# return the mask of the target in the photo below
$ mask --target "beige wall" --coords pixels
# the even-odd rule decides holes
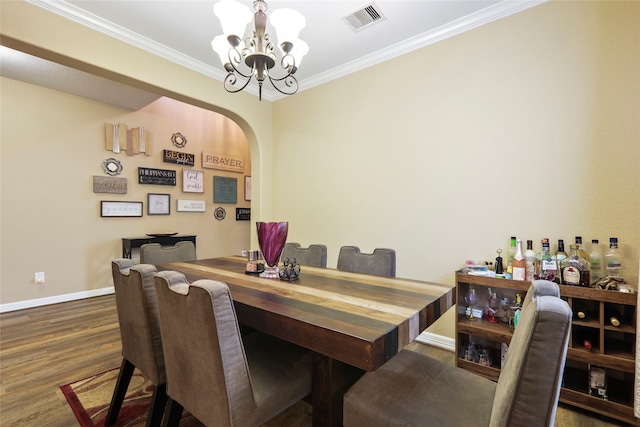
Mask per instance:
[[[335,266],[339,246],[352,243],[367,251],[381,245],[398,250],[398,276],[452,283],[454,271],[467,259],[492,259],[512,234],[539,242],[541,237],[571,241],[577,233],[586,239],[618,236],[631,281],[638,282],[640,171],[639,79],[640,2],[550,2],[350,76],[270,104],[246,94],[225,94],[220,83],[47,13],[27,3],[2,1],[2,43],[64,62],[83,61],[74,65],[131,83],[144,84],[163,94],[231,116],[245,132],[251,151],[254,192],[253,209],[254,219],[290,221],[290,241],[327,243],[330,266]],[[2,206],[2,304],[108,286],[109,277],[104,268],[112,254],[106,237],[95,240],[92,228],[81,220],[96,217],[96,196],[78,187],[88,197],[47,206],[47,210],[83,209],[91,214],[74,221],[61,214],[64,224],[45,227],[30,241],[4,238],[6,231],[31,227],[25,219],[34,207],[9,204],[4,189],[29,178],[29,163],[21,165],[26,176],[18,180],[5,166],[13,161],[5,147],[4,124],[12,115],[25,113],[4,102],[3,85],[1,162]],[[32,284],[33,274],[51,253],[61,251],[59,241],[70,228],[82,237],[78,251],[68,253],[58,269],[58,282],[42,289]],[[9,252],[28,245],[33,264],[8,277]],[[76,185],[96,172],[74,170],[64,172],[77,180],[64,185]],[[76,132],[89,134],[87,122],[100,120],[89,112]],[[57,187],[34,193],[32,204],[56,191]],[[48,154],[61,155],[57,144]],[[83,145],[66,150],[87,150]],[[42,213],[37,221],[52,215]]]
[[[244,201],[244,175],[251,175],[251,164],[247,141],[239,127],[229,119],[216,113],[166,98],[162,98],[136,112],[41,87],[2,78],[2,202],[5,207],[2,218],[2,304],[111,287],[110,260],[122,256],[122,237],[139,237],[149,233],[175,232],[198,235],[197,252],[200,258],[236,254],[250,245],[250,222],[235,220],[235,207],[250,207],[250,202]],[[105,149],[105,123],[124,123],[130,128],[142,126],[153,134],[153,154],[128,156],[125,152],[116,154]],[[182,171],[186,167],[162,162],[162,149],[196,154],[194,169],[204,171],[204,193],[182,193]],[[124,168],[120,176],[128,179],[128,192],[124,195],[93,193],[92,176],[105,176],[101,167],[103,160],[110,157],[119,160]],[[143,218],[100,218],[100,200],[143,201]],[[202,168],[201,155],[203,151],[235,154],[244,160],[245,170],[241,173]],[[238,201],[237,205],[213,203],[213,175],[236,178],[238,183]],[[138,185],[138,167],[177,170],[177,186]],[[147,193],[171,194],[171,215],[147,215]],[[177,199],[200,200],[206,201],[206,213],[176,212]],[[179,131],[188,138],[187,146],[182,150],[172,145],[171,135]],[[214,207],[224,207],[227,214],[222,222],[213,218]],[[34,272],[45,272],[46,283],[33,284]]]
[[[640,190],[640,2],[553,2],[542,5],[276,103],[274,107],[275,213],[281,220],[290,220],[290,239],[304,244],[325,243],[329,248],[328,265],[335,266],[340,245],[353,244],[368,252],[379,246],[397,249],[399,276],[452,283],[455,271],[468,259],[494,260],[497,248],[506,249],[510,235],[533,240],[539,250],[542,237],[573,242],[576,235],[606,243],[611,235],[619,238],[629,279],[637,285],[640,238],[639,208]]]

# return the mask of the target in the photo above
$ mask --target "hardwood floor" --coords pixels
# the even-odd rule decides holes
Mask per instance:
[[[0,315],[0,423],[3,427],[46,426],[78,426],[76,419],[59,390],[59,386],[121,365],[121,349],[114,295],[99,297],[7,313]],[[556,420],[556,426],[606,427],[624,425],[611,421],[602,420],[587,411],[578,411],[571,407],[560,406]],[[410,348],[423,352],[453,364],[453,353],[413,342]]]

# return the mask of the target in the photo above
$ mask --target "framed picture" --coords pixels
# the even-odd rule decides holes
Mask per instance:
[[[177,212],[205,212],[206,202],[202,200],[177,200]]]
[[[170,194],[164,194],[148,193],[148,215],[170,215]]]
[[[251,176],[245,176],[244,189],[244,200],[247,201],[251,201]]]
[[[143,202],[132,202],[110,201],[101,201],[101,217],[142,217],[143,207]]]
[[[183,169],[183,192],[204,193],[204,172],[202,171],[187,169]]]

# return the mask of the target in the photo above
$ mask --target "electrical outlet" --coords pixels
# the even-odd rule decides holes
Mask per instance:
[[[43,272],[36,272],[35,274],[34,281],[36,284],[40,284],[45,283],[45,273]]]
[[[242,249],[241,254],[244,257],[248,256],[247,255],[247,251],[246,249]]]

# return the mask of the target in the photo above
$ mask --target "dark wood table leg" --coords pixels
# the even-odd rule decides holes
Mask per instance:
[[[313,358],[312,396],[313,406],[313,427],[342,426],[342,419],[343,397],[344,393],[363,375],[365,371],[318,353],[314,353]]]

